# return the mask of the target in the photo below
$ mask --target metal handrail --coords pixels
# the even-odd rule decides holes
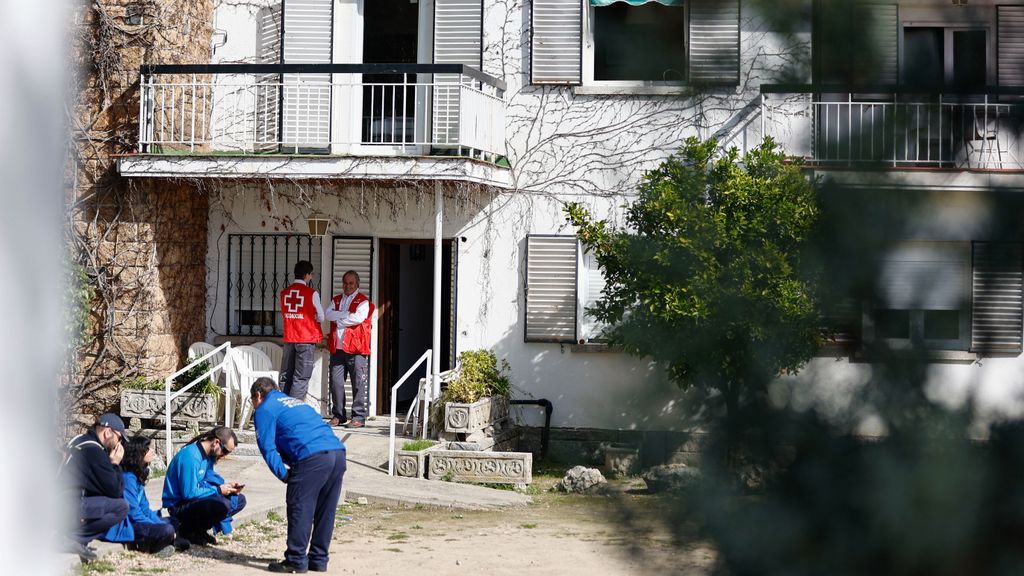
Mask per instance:
[[[175,399],[206,378],[210,377],[218,370],[226,372],[226,368],[231,360],[231,342],[225,343],[202,356],[197,358],[181,369],[165,378],[165,459],[168,466],[173,456],[173,445],[171,433],[171,402]],[[188,384],[172,394],[171,389],[174,379],[184,373],[222,351],[224,352],[224,359]],[[227,423],[231,408],[231,397],[230,382],[226,382],[225,389],[225,423]]]
[[[431,360],[432,350],[428,349],[419,358],[391,388],[391,402],[389,440],[388,476],[394,476],[394,468],[395,436],[397,402],[397,390],[413,373],[425,360],[426,364],[426,371],[428,375],[431,374]]]

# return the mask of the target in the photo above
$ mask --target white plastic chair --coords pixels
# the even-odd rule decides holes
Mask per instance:
[[[251,346],[260,350],[270,358],[271,364],[271,369],[280,371],[283,354],[283,348],[275,343],[267,341],[260,341],[252,344]]]
[[[230,348],[229,355],[232,361],[233,386],[238,392],[240,398],[239,403],[241,413],[237,427],[241,429],[245,427],[252,407],[248,392],[253,382],[260,377],[268,377],[277,382],[279,381],[279,372],[271,369],[271,360],[263,351],[251,346],[239,346]]]
[[[328,383],[329,367],[329,354],[325,351],[321,350],[317,350],[315,354],[315,358],[313,370],[310,378],[306,401],[311,406],[322,416],[326,417],[329,400],[329,387]]]
[[[189,362],[206,355],[216,349],[217,347],[206,342],[195,342],[190,345],[188,351],[187,355]],[[224,359],[224,351],[216,353],[208,359],[208,363],[211,368],[220,364]],[[227,379],[225,376],[226,370],[216,374],[214,383],[223,388],[227,388]]]

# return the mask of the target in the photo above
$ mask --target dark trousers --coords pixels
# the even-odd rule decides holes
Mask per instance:
[[[346,395],[344,386],[346,374],[351,379],[353,391],[352,412],[352,419],[358,421],[364,421],[366,417],[366,399],[368,380],[368,356],[346,353],[339,350],[330,356],[330,366],[329,381],[332,404],[332,416],[342,421],[346,421]]]
[[[204,498],[179,503],[169,510],[169,515],[179,523],[182,535],[186,536],[193,534],[205,532],[219,525],[219,523],[229,516],[233,516],[243,509],[246,504],[245,495],[237,494],[237,504],[232,506],[231,498],[217,494]]]
[[[346,469],[346,452],[342,450],[332,450],[314,454],[296,463],[290,468],[286,496],[288,527],[286,561],[294,566],[301,568],[309,567],[326,569],[330,543],[332,538],[337,504],[340,496],[343,476]]]
[[[176,532],[175,526],[171,522],[151,523],[139,523],[133,522],[132,526],[135,534],[135,538],[132,544],[138,550],[149,552],[154,552],[173,544]]]
[[[279,385],[283,393],[305,402],[307,397],[309,381],[311,377],[315,360],[315,345],[310,343],[284,343]]]
[[[84,545],[106,533],[106,531],[126,518],[128,514],[129,508],[127,501],[122,498],[110,498],[102,496],[89,496],[81,498],[79,517],[79,525],[74,536],[75,540]]]

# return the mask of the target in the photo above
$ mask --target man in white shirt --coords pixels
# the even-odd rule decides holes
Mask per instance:
[[[330,364],[330,386],[332,402],[332,412],[331,427],[347,423],[346,398],[344,386],[346,374],[351,378],[353,390],[352,417],[347,427],[354,428],[363,427],[366,416],[366,400],[368,380],[368,359],[370,351],[371,324],[374,306],[366,296],[358,291],[360,281],[357,272],[350,270],[343,275],[342,293],[333,297],[330,304],[325,307],[325,317],[331,324],[329,336]]]

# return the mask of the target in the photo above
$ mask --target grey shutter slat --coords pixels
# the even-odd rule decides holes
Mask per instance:
[[[335,237],[333,247],[332,280],[332,296],[342,293],[342,282],[344,273],[349,270],[353,270],[360,276],[360,283],[359,292],[370,297],[373,283],[372,272],[372,242],[371,238],[349,237]]]
[[[734,85],[739,83],[739,17],[740,13],[739,0],[692,0],[689,4],[689,82],[700,84],[725,84]]]
[[[854,10],[855,18],[870,22],[868,28],[865,32],[870,39],[870,45],[875,47],[877,62],[870,71],[874,82],[885,85],[894,85],[898,84],[899,63],[898,40],[898,6],[894,4],[867,4],[858,8],[869,13],[864,17],[860,17]]]
[[[577,240],[575,236],[546,236],[528,235],[527,240],[526,273],[525,340],[529,342],[574,342],[576,332]]]
[[[280,91],[281,76],[277,74],[260,75],[257,80],[256,93],[256,120],[254,149],[258,152],[276,151],[280,135]],[[257,17],[257,37],[258,61],[262,64],[276,64],[281,62],[282,50],[282,7],[279,5],[260,8]]]
[[[997,44],[998,54],[997,58],[998,84],[1002,86],[1024,86],[1024,6],[997,6],[997,13],[998,29]]]
[[[289,146],[301,149],[321,149],[328,146],[330,135],[331,74],[285,74],[283,79],[284,115],[282,140],[286,152]],[[327,64],[332,62],[333,0],[286,0],[284,4],[284,19],[283,62],[287,64],[304,63]]]
[[[582,83],[582,0],[533,0],[531,12],[531,81],[535,84],[565,84],[578,85]]]
[[[1022,251],[1020,243],[1003,243],[975,242],[973,248],[972,351],[982,353],[995,353],[1018,354],[1022,351],[1022,338],[1024,311],[1022,304]]]
[[[440,64],[461,64],[480,69],[482,65],[482,31],[483,9],[481,0],[435,0],[434,15],[434,62]],[[450,74],[438,74],[435,79],[437,86],[434,92],[433,113],[433,141],[438,144],[459,145],[459,125],[460,99],[459,76]]]

